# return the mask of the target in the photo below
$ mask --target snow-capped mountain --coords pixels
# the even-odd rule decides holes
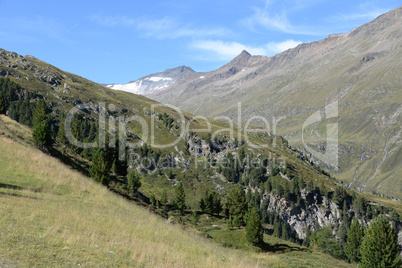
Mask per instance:
[[[141,78],[135,81],[128,82],[127,84],[110,84],[106,86],[112,89],[125,91],[133,93],[147,96],[154,95],[163,90],[167,88],[176,82],[186,78],[196,72],[189,67],[185,66],[181,66],[173,69],[168,69],[163,72],[158,73],[149,75]]]

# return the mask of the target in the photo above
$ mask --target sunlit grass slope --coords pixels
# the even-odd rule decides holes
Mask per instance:
[[[184,230],[179,226],[170,225],[146,210],[115,195],[89,179],[63,165],[58,161],[33,148],[26,147],[4,137],[0,137],[0,207],[1,211],[0,226],[0,259],[6,264],[18,266],[52,266],[56,265],[69,266],[85,265],[90,266],[106,266],[122,265],[166,267],[256,267],[259,262],[264,266],[269,263],[280,264],[279,258],[272,256],[265,256],[262,260],[258,260],[255,255],[245,252],[225,249],[210,241]]]

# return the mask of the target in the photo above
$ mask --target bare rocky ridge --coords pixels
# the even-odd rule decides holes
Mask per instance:
[[[153,91],[149,89],[145,95],[163,103],[174,105],[183,110],[196,114],[212,117],[225,114],[233,119],[238,119],[238,110],[237,103],[241,101],[243,122],[255,115],[266,117],[269,122],[282,117],[277,127],[277,133],[286,137],[292,145],[304,150],[304,145],[301,136],[303,124],[309,116],[333,102],[338,102],[338,118],[332,121],[338,123],[339,139],[339,165],[327,164],[314,160],[352,187],[369,192],[373,191],[402,199],[402,182],[400,178],[402,163],[401,123],[402,119],[402,6],[346,34],[334,34],[315,42],[300,45],[272,57],[252,56],[245,51],[226,65],[214,71],[205,73],[192,72],[172,82],[161,90]],[[326,143],[326,134],[325,123],[310,126],[305,135],[310,147],[322,153],[332,149]],[[360,160],[365,149],[365,161]]]

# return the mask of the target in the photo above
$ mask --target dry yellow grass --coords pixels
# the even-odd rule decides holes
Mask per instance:
[[[162,219],[110,192],[105,188],[86,177],[70,169],[54,159],[31,147],[24,146],[4,137],[0,137],[0,207],[2,215],[0,221],[0,263],[18,266],[130,266],[153,267],[237,267],[286,266],[279,257],[274,255],[253,253],[223,248],[211,241],[200,237],[196,234],[183,230],[180,226],[167,224]]]
[[[19,138],[25,141],[33,142],[32,136],[32,132],[30,128],[26,126],[19,124],[15,121],[8,117],[4,115],[0,115],[0,132],[1,132],[5,133],[3,135],[14,138]]]

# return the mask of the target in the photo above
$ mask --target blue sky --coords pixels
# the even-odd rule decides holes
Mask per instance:
[[[344,1],[304,0],[251,0],[247,1],[225,0],[197,0],[180,1],[176,0],[138,1],[30,1],[0,0],[0,48],[16,52],[23,55],[31,55],[63,69],[100,83],[125,83],[146,75],[182,65],[187,65],[198,71],[211,71],[230,61],[244,49],[253,54],[272,56],[298,44],[318,40],[332,33],[347,32],[400,5],[400,0]]]

